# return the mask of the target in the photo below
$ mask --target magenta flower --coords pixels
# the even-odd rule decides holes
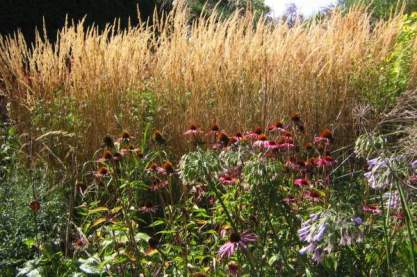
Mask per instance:
[[[378,215],[382,214],[382,210],[376,206],[374,205],[366,205],[364,206],[363,207],[363,211],[367,213],[370,213],[374,215]]]
[[[321,198],[321,196],[319,192],[312,190],[310,191],[308,191],[304,192],[304,197],[309,200],[313,202],[320,202]]]
[[[195,125],[191,125],[189,130],[188,130],[185,132],[184,133],[185,136],[195,136],[201,133],[200,129],[199,131],[198,129]]]
[[[279,145],[274,141],[267,141],[264,146],[267,150],[273,151],[274,150],[279,149]]]
[[[285,136],[277,142],[278,146],[277,148],[281,150],[290,150],[295,148],[295,145],[293,140],[291,136]]]
[[[294,185],[298,187],[308,186],[310,182],[305,178],[299,178],[294,180]]]
[[[329,167],[333,166],[336,162],[331,156],[325,155],[327,156],[320,157],[314,160],[314,164],[318,167]]]
[[[226,257],[228,258],[232,256],[237,250],[242,249],[246,249],[248,244],[251,243],[255,242],[257,240],[257,236],[255,234],[247,232],[243,232],[242,234],[236,233],[238,232],[233,232],[230,236],[229,241],[222,245],[219,250],[218,253],[219,258],[222,259]]]
[[[167,187],[168,185],[168,181],[166,180],[160,181],[162,180],[155,180],[150,187],[149,187],[151,191],[158,191],[163,189]]]
[[[237,183],[238,181],[238,179],[234,177],[227,175],[223,175],[219,177],[219,181],[224,185],[233,185]]]

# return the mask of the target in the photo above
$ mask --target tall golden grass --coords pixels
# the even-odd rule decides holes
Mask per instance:
[[[278,119],[287,118],[291,113],[299,112],[305,121],[308,133],[312,134],[324,127],[333,127],[340,142],[348,142],[354,137],[354,108],[361,100],[361,93],[364,88],[368,91],[378,83],[378,72],[389,54],[401,29],[401,15],[371,26],[369,14],[365,10],[357,8],[343,14],[337,11],[325,19],[289,28],[285,23],[274,24],[262,19],[255,24],[250,13],[242,17],[237,14],[224,21],[218,20],[218,15],[214,14],[208,18],[199,18],[190,26],[187,17],[187,9],[179,7],[150,26],[143,24],[122,31],[114,23],[101,32],[94,27],[85,28],[82,23],[68,24],[57,35],[56,44],[38,34],[34,45],[27,45],[21,33],[0,39],[0,83],[7,95],[12,100],[15,111],[12,115],[22,129],[29,128],[31,120],[19,106],[29,110],[42,103],[53,101],[58,90],[61,96],[73,97],[77,105],[76,113],[87,123],[86,127],[75,131],[82,137],[87,153],[99,146],[101,136],[126,129],[137,135],[142,125],[133,119],[132,110],[135,104],[132,95],[138,95],[144,91],[152,91],[159,102],[155,124],[178,147],[181,143],[179,139],[189,123],[196,123],[203,128],[217,122],[222,128],[231,132],[265,125]],[[115,120],[115,115],[123,114],[122,119]],[[413,71],[417,71],[417,57]],[[53,128],[45,124],[46,129]]]

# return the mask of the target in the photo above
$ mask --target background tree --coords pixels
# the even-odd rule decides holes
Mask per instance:
[[[373,13],[373,18],[387,18],[394,11],[399,8],[404,4],[405,10],[406,13],[410,13],[416,11],[417,11],[417,0],[375,0],[371,1],[365,0],[341,0],[340,3],[341,6],[347,9],[355,5],[364,5],[369,6]]]

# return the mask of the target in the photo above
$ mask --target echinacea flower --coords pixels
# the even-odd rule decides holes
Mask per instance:
[[[311,183],[305,178],[297,178],[299,179],[295,179],[293,183],[294,183],[295,186],[300,187],[307,186]]]
[[[295,145],[293,140],[291,136],[284,136],[277,142],[278,145],[278,149],[283,150],[290,150],[295,148]]]
[[[238,142],[242,140],[243,139],[243,135],[240,133],[236,133],[235,136],[232,137]]]
[[[286,203],[287,205],[291,205],[297,202],[296,198],[292,196],[289,196],[285,198],[284,197],[283,202]]]
[[[148,214],[154,214],[157,210],[157,206],[154,206],[150,201],[146,201],[143,206],[139,208],[139,210],[141,213]]]
[[[124,131],[121,136],[119,140],[120,142],[125,144],[129,144],[130,140],[134,137],[131,137],[129,133],[126,131]]]
[[[314,139],[314,143],[317,144],[324,143],[326,146],[334,141],[333,135],[330,129],[324,129],[324,130],[320,132],[319,136],[316,136]]]
[[[146,171],[149,173],[158,173],[159,166],[155,163],[151,163],[147,168]]]
[[[137,158],[142,159],[144,155],[143,154],[141,148],[138,147],[136,148],[131,147],[129,150],[130,150],[130,152],[134,154]]]
[[[282,122],[279,121],[274,124],[269,126],[268,129],[270,132],[274,132],[279,133],[286,132],[287,126],[284,126]]]
[[[120,153],[122,157],[126,157],[127,156],[131,153],[130,149],[125,148],[121,148],[119,153]]]
[[[101,167],[94,173],[95,177],[99,179],[105,177],[109,176],[110,173],[108,169],[106,168],[108,167]]]
[[[218,135],[218,142],[222,147],[226,147],[229,143],[230,139],[224,132],[220,132]]]
[[[163,170],[164,168],[165,173],[169,175],[174,173],[175,172],[173,164],[169,161],[165,161],[162,165]]]
[[[321,198],[321,197],[320,193],[314,190],[308,190],[310,191],[305,191],[303,195],[304,195],[305,198],[313,202],[320,202]]]
[[[113,157],[113,156],[112,152],[107,150],[107,151],[104,152],[102,157],[97,160],[96,162],[99,163],[103,163],[112,161]]]
[[[219,258],[222,259],[226,257],[228,258],[234,254],[234,253],[240,249],[246,249],[249,243],[253,243],[257,240],[257,236],[255,234],[247,232],[243,232],[242,234],[236,233],[238,232],[233,232],[230,236],[229,241],[222,245],[219,250],[218,253]]]
[[[189,129],[186,131],[184,133],[185,136],[196,136],[202,132],[196,127],[198,126],[192,125],[191,125]]]
[[[298,160],[294,158],[291,158],[285,163],[285,167],[294,171],[300,172],[301,170],[302,172],[305,167],[305,162],[303,161]]]
[[[317,167],[324,168],[333,166],[336,162],[331,156],[327,155],[325,156],[321,156],[315,159],[314,162],[314,163]]]
[[[115,152],[117,153],[114,153],[113,158],[113,160],[117,162],[122,160],[123,159],[123,155],[119,152]]]
[[[238,181],[238,179],[234,177],[232,177],[228,175],[223,175],[219,177],[219,180],[221,184],[226,185],[233,185],[237,183]]]
[[[262,134],[262,128],[258,127],[255,130],[245,133],[245,136],[247,139],[254,140],[258,139],[258,136]]]
[[[160,131],[156,130],[153,135],[153,140],[156,144],[163,145],[166,143],[166,139],[165,139]]]
[[[279,145],[274,141],[268,141],[264,144],[264,148],[270,151],[273,151],[279,149]]]
[[[260,134],[260,136],[259,134],[253,144],[254,147],[264,148],[268,143],[266,135],[262,134]]]
[[[30,209],[31,207],[32,212],[37,213],[40,209],[41,208],[40,201],[36,200],[32,201],[29,205]]]
[[[157,191],[161,190],[167,187],[168,185],[168,181],[166,180],[160,181],[162,180],[157,179],[156,181],[155,179],[151,186],[150,184],[150,186],[149,189],[154,192]]]
[[[375,205],[364,205],[362,209],[364,212],[369,213],[374,215],[378,215],[382,214],[382,210]]]

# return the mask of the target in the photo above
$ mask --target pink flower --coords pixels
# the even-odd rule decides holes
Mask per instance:
[[[237,183],[238,181],[238,179],[234,177],[232,177],[228,175],[223,175],[219,177],[219,181],[224,185],[232,185]]]
[[[259,127],[258,127],[253,131],[252,131],[245,133],[244,137],[252,140],[257,140],[260,134],[261,136],[262,132],[262,129]]]
[[[309,200],[313,202],[320,202],[321,198],[321,196],[319,192],[312,190],[304,192],[304,197]]]
[[[294,171],[302,171],[305,167],[305,162],[303,161],[298,161],[294,158],[290,158],[285,164],[286,167]]]
[[[315,144],[319,144],[324,143],[326,145],[327,145],[333,142],[334,139],[333,136],[332,132],[328,129],[326,129],[322,131],[319,136],[314,137],[314,142]]]
[[[254,143],[253,144],[254,147],[265,148],[268,143],[266,135],[262,134],[260,135],[258,135]]]
[[[364,206],[363,207],[363,211],[367,213],[370,213],[374,215],[378,215],[382,214],[382,210],[376,206],[374,205],[366,205]]]
[[[292,196],[289,196],[285,198],[284,197],[283,202],[286,203],[288,205],[290,205],[296,203],[296,199]]]
[[[264,146],[267,150],[271,150],[272,151],[278,149],[279,149],[279,145],[274,141],[267,141]]]
[[[188,130],[185,132],[184,133],[185,136],[195,136],[201,133],[200,129],[199,131],[198,129],[195,125],[191,125],[189,130]]]
[[[298,187],[308,186],[311,183],[305,178],[299,178],[294,180],[294,185]]]
[[[317,158],[314,160],[314,164],[318,167],[329,167],[333,166],[336,162],[331,156],[325,155],[327,156]]]
[[[289,133],[288,137],[287,135],[286,135],[281,138],[278,142],[278,146],[277,148],[281,150],[290,150],[295,148],[295,146],[294,142],[292,138]]]
[[[168,185],[168,181],[166,180],[163,181],[159,180],[155,180],[151,186],[149,187],[151,191],[158,191],[167,187]]]
[[[229,241],[222,245],[219,250],[218,253],[219,258],[222,259],[226,257],[228,258],[234,254],[237,250],[247,248],[247,245],[256,241],[257,240],[257,236],[255,234],[247,232],[243,232],[242,234],[236,233],[238,232],[233,232],[230,236]]]

